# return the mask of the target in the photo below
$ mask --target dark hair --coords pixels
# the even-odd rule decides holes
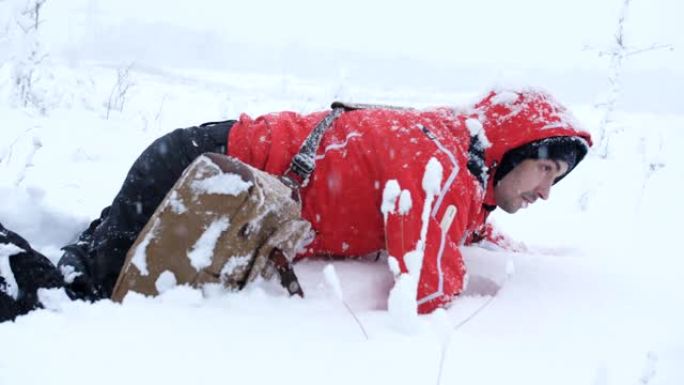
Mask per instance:
[[[509,172],[525,159],[543,159],[562,160],[568,164],[568,171],[555,179],[554,184],[558,182],[570,172],[584,157],[588,150],[586,142],[582,138],[571,136],[559,136],[557,137],[551,137],[528,143],[508,151],[503,157],[501,162],[496,169],[494,180],[495,185]]]

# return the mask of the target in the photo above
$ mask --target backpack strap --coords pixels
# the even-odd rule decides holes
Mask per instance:
[[[343,112],[356,110],[371,109],[382,109],[407,110],[411,108],[386,105],[355,103],[348,103],[336,101],[331,104],[332,109],[314,128],[303,143],[299,151],[293,158],[288,169],[283,176],[284,182],[290,187],[297,190],[307,185],[310,176],[313,172],[315,168],[315,156],[323,134]]]
[[[291,296],[296,295],[304,297],[303,291],[295,273],[292,264],[279,248],[274,248],[270,256],[270,259],[274,265],[280,277],[281,284],[288,292]]]
[[[338,107],[333,109],[318,123],[307,137],[300,148],[299,152],[294,156],[287,170],[280,178],[283,183],[292,189],[292,199],[299,202],[300,201],[299,190],[307,184],[310,176],[313,172],[315,168],[315,156],[323,134],[346,109]],[[288,260],[280,249],[274,248],[269,258],[271,260],[279,274],[281,281],[281,285],[287,290],[290,295],[296,295],[303,297],[304,295],[293,268],[292,262]]]
[[[293,158],[287,170],[280,178],[282,182],[292,189],[292,199],[300,201],[299,192],[300,188],[306,186],[315,168],[315,156],[323,135],[343,112],[348,111],[366,109],[389,109],[402,110],[407,109],[402,107],[368,104],[332,102],[331,110],[314,128],[302,144],[299,151]],[[282,286],[286,288],[290,295],[298,295],[303,297],[303,292],[295,274],[291,263],[277,247],[270,255],[270,259],[274,264],[280,276]]]
[[[351,103],[336,101],[332,103],[331,108],[342,108],[346,111],[360,110],[373,109],[379,109],[402,110],[412,110],[412,108],[408,107],[378,104],[356,103]]]
[[[338,107],[332,109],[314,128],[303,143],[298,153],[293,158],[288,169],[284,175],[285,182],[290,187],[297,190],[302,187],[306,186],[309,178],[315,167],[315,155],[320,143],[323,134],[346,109]]]

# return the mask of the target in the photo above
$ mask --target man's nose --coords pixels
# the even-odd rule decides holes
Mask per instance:
[[[536,192],[539,198],[546,200],[548,199],[550,195],[550,191],[552,184],[552,182],[546,183],[548,182],[543,182],[537,187]]]

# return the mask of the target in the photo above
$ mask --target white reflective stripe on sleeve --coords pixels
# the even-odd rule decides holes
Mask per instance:
[[[438,253],[437,260],[438,282],[437,291],[429,295],[418,300],[418,305],[429,301],[435,299],[444,294],[443,288],[444,284],[444,279],[442,269],[442,260],[448,231],[456,215],[457,211],[456,207],[450,204],[447,208],[440,224],[441,231],[440,246]]]
[[[440,221],[440,226],[442,230],[443,233],[447,233],[448,230],[453,222],[454,219],[457,211],[455,206],[453,205],[449,205],[446,210],[441,222]]]
[[[438,281],[437,290],[433,293],[419,299],[418,298],[417,304],[420,305],[435,299],[445,294],[443,288],[444,284],[444,280],[442,268],[442,258],[445,246],[446,240],[446,232],[443,227],[440,236],[440,245],[437,257],[437,261]]]
[[[438,287],[436,291],[424,297],[418,299],[417,304],[421,305],[444,295],[443,285],[444,287],[444,280],[442,268],[442,261],[446,240],[446,234],[454,218],[447,219],[447,215],[451,215],[455,216],[456,206],[450,205],[448,209],[454,206],[453,214],[446,212],[440,224],[441,230],[440,241],[440,245],[437,257]],[[431,216],[435,218],[438,211],[442,204],[446,194],[449,190],[454,182],[459,171],[459,167],[455,157],[452,152],[442,145],[435,135],[429,132],[426,128],[422,127],[424,131],[435,144],[441,152],[447,155],[452,165],[452,170],[441,190],[438,198],[431,212]],[[449,221],[448,225],[444,222]]]
[[[440,192],[439,196],[435,205],[431,213],[431,217],[435,217],[438,211],[442,204],[447,191],[450,189],[459,171],[459,167],[456,160],[454,154],[441,144],[441,143],[434,135],[431,139],[434,141],[439,150],[446,154],[450,161],[453,167],[451,172]]]

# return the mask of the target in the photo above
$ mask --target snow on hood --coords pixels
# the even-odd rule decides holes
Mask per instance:
[[[530,88],[516,90],[504,89],[497,89],[490,92],[481,100],[474,105],[469,117],[480,121],[490,145],[485,147],[485,163],[491,175],[496,171],[496,167],[508,151],[529,143],[551,137],[566,136],[579,137],[589,148],[592,144],[590,133],[581,128],[578,122],[568,110],[545,91]],[[493,204],[493,178],[488,179],[486,204]]]
[[[496,166],[508,151],[531,142],[547,138],[559,136],[574,136],[583,139],[589,148],[592,144],[590,134],[583,129],[569,111],[546,92],[537,89],[505,90],[492,91],[474,106],[473,117],[479,120],[482,124],[490,145],[485,149],[485,164],[491,168]]]

